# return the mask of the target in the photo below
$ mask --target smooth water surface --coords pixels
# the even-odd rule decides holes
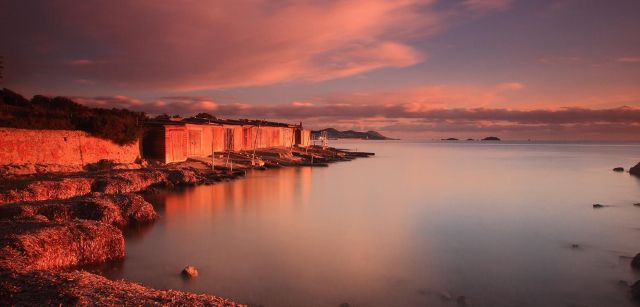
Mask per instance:
[[[376,152],[376,157],[334,164],[327,168],[291,168],[250,173],[246,178],[231,182],[164,193],[153,197],[162,219],[145,231],[129,236],[126,243],[127,258],[120,266],[105,273],[112,278],[123,278],[159,288],[170,288],[214,294],[257,306],[338,306],[344,302],[354,306],[455,306],[457,296],[465,296],[468,306],[633,306],[619,280],[636,281],[640,275],[630,270],[628,257],[640,252],[640,208],[632,205],[640,201],[640,179],[611,170],[617,166],[629,167],[640,161],[640,144],[525,144],[465,142],[444,143],[358,142],[336,144],[340,147]],[[199,268],[200,276],[188,282],[178,275],[186,264]],[[602,203],[611,207],[592,209],[593,203]]]

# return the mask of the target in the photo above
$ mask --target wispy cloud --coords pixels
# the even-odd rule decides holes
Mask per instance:
[[[636,56],[634,57],[621,57],[617,59],[618,62],[625,63],[640,63],[640,56]]]

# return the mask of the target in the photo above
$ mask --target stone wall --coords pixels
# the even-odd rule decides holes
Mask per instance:
[[[0,165],[17,164],[17,165],[36,164],[79,166],[97,162],[103,159],[111,160],[120,163],[131,163],[141,156],[139,142],[125,146],[121,146],[106,140],[94,137],[83,131],[55,130],[36,130],[5,128],[0,128]]]

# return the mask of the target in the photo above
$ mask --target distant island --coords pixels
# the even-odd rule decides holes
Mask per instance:
[[[488,136],[490,137],[486,137],[481,140],[483,141],[501,141],[501,139],[497,137],[493,136]]]
[[[334,128],[327,128],[322,130],[312,131],[312,138],[316,138],[320,136],[322,132],[326,132],[329,139],[355,139],[378,140],[395,140],[392,138],[387,137],[375,131],[371,131],[361,132],[352,130],[340,131]]]
[[[484,141],[501,141],[501,139],[497,137],[493,136],[489,136],[479,140]],[[459,141],[459,139],[458,138],[450,137],[448,138],[442,138],[441,141]],[[467,141],[476,141],[472,138],[468,138]]]

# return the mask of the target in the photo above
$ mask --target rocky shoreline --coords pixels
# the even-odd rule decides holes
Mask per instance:
[[[9,305],[172,305],[242,306],[232,301],[216,296],[169,290],[155,290],[132,282],[111,280],[76,268],[123,259],[125,255],[124,227],[152,224],[159,217],[152,205],[137,193],[188,185],[211,184],[243,176],[248,169],[260,169],[290,166],[325,166],[329,163],[370,156],[370,153],[356,153],[330,148],[313,146],[306,148],[283,148],[246,152],[222,153],[215,156],[216,163],[213,171],[210,162],[203,160],[191,160],[181,163],[165,165],[150,165],[143,163],[136,169],[119,169],[115,166],[98,170],[72,173],[46,173],[6,176],[0,181],[0,297]]]

